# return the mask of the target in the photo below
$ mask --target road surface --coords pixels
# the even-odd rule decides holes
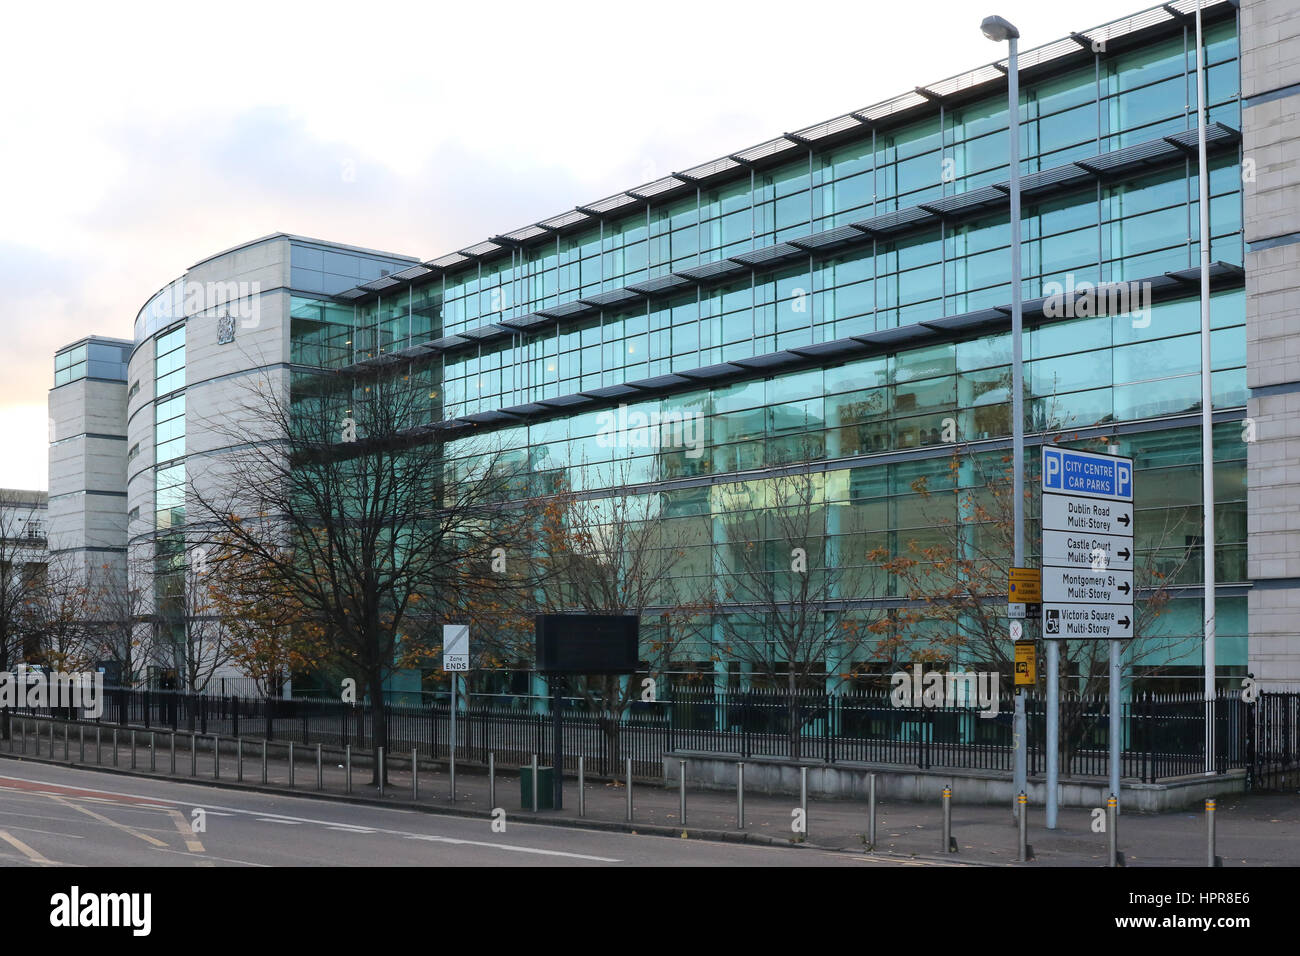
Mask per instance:
[[[507,811],[505,832],[493,832],[491,820],[436,815],[398,808],[375,807],[123,776],[66,767],[0,760],[0,865],[39,866],[619,866],[928,866],[928,861],[887,859],[850,852],[746,845],[511,822]]]

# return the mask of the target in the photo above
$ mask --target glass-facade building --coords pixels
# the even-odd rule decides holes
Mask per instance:
[[[818,512],[836,553],[863,566],[845,577],[831,614],[854,615],[854,601],[900,602],[899,585],[862,558],[875,547],[896,553],[940,534],[914,483],[976,482],[978,467],[948,477],[954,439],[979,460],[1001,461],[1011,435],[1006,85],[994,66],[786,136],[330,297],[295,295],[291,305],[291,361],[347,377],[384,355],[401,359],[430,383],[429,419],[474,426],[476,450],[486,435],[527,465],[534,495],[559,488],[616,496],[630,482],[645,490],[648,512],[698,528],[710,516],[674,573],[710,579],[719,549],[735,547],[734,529],[752,524],[721,491],[741,481],[763,502],[765,470],[797,464],[816,475]],[[1165,652],[1144,661],[1169,676],[1200,677],[1202,631],[1201,566],[1194,553],[1201,536],[1200,326],[1194,27],[1158,10],[1146,25],[1102,28],[1100,50],[1068,40],[1022,55],[1020,125],[1026,420],[1031,464],[1043,440],[1100,440],[1137,461],[1137,553],[1166,572],[1176,595],[1160,624]],[[1247,672],[1246,451],[1240,436],[1247,397],[1238,27],[1231,5],[1208,6],[1204,48],[1207,69],[1215,446],[1218,669],[1223,677]],[[623,403],[630,413],[683,413],[703,423],[703,450],[609,447],[598,439],[605,410]],[[1040,299],[1086,283],[1136,283],[1150,297],[1145,311],[1060,319]],[[705,640],[679,662],[683,670],[718,670]],[[828,690],[852,667],[870,661],[826,661]],[[1037,564],[1037,525],[1029,522],[1029,558]],[[743,685],[746,676],[731,667],[718,682]]]
[[[669,665],[724,687],[746,687],[751,675],[717,652],[729,606],[718,570],[764,520],[779,473],[810,475],[816,521],[842,574],[822,613],[861,622],[907,605],[903,584],[867,555],[938,543],[959,511],[918,490],[977,489],[1012,445],[1007,68],[992,63],[426,261],[281,234],[218,253],[154,296],[137,315],[128,389],[130,543],[149,546],[163,576],[179,572],[186,516],[184,488],[222,449],[201,417],[229,400],[241,376],[273,369],[304,398],[326,383],[344,395],[380,367],[428,386],[427,420],[450,428],[449,467],[469,471],[487,442],[523,468],[531,496],[569,489],[599,500],[629,495],[688,542],[671,575],[689,591],[711,588],[719,603],[712,624]],[[1200,226],[1194,0],[1178,0],[1019,54],[1026,456],[1031,484],[1043,442],[1110,448],[1137,461],[1136,560],[1165,581],[1171,599],[1156,623],[1160,651],[1128,663],[1148,689],[1199,689],[1202,674]],[[1271,464],[1289,438],[1282,404],[1300,387],[1300,368],[1282,367],[1300,231],[1285,218],[1300,199],[1266,198],[1250,143],[1272,143],[1299,83],[1266,74],[1264,50],[1300,40],[1272,23],[1269,3],[1204,2],[1214,441],[1217,672],[1224,681],[1267,667],[1274,680],[1300,681],[1300,629],[1285,609],[1300,605],[1300,529],[1286,514],[1295,484]],[[699,426],[696,448],[605,442],[610,410],[691,421]],[[222,310],[189,295],[206,283],[253,279],[262,322],[217,327]],[[820,660],[828,690],[844,689],[873,664],[864,647]],[[1060,311],[1061,295],[1093,285],[1110,291],[1110,307]],[[1039,529],[1033,508],[1027,526],[1028,564],[1038,564]],[[1264,327],[1262,286],[1274,291],[1281,320]],[[1259,445],[1246,436],[1253,416],[1268,424]],[[415,690],[421,674],[396,674],[393,686]],[[1137,297],[1116,309],[1116,289]],[[55,374],[74,375],[72,354]]]

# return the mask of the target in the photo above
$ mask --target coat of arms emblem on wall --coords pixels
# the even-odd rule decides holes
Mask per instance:
[[[227,344],[233,342],[235,335],[235,322],[233,317],[227,314],[222,316],[218,319],[217,338],[217,344]]]

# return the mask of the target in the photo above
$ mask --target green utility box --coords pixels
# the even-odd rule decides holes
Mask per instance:
[[[554,772],[552,767],[539,767],[537,772],[538,788],[538,809],[554,809]],[[531,766],[527,766],[521,769],[521,809],[531,811],[533,806],[533,775]]]

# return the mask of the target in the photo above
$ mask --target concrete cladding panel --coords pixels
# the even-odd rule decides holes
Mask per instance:
[[[1290,88],[1300,83],[1300,6],[1292,0],[1243,0],[1241,7],[1242,118],[1243,158],[1256,174],[1245,179],[1243,201],[1245,241],[1248,384],[1252,390],[1247,413],[1254,423],[1255,441],[1248,445],[1248,572],[1254,584],[1249,596],[1249,669],[1266,685],[1300,684],[1300,244],[1294,239],[1300,228],[1300,92]]]

